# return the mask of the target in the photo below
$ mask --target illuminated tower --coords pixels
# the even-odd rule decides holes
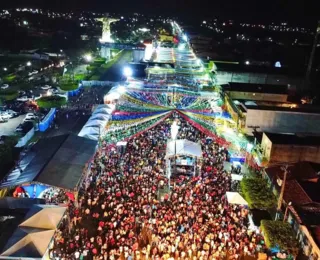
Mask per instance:
[[[111,23],[113,23],[117,21],[119,21],[119,19],[112,18],[106,17],[102,17],[104,18],[97,18],[96,21],[102,22],[103,25],[102,30],[102,38],[100,39],[101,45],[102,43],[101,50],[101,56],[105,58],[110,59],[110,47],[108,47],[108,43],[112,43],[113,41],[111,37],[111,31],[110,27]]]

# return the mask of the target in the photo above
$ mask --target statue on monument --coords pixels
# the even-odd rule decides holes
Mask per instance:
[[[102,17],[104,18],[98,18],[96,19],[97,21],[102,22],[103,26],[102,31],[102,36],[101,41],[104,42],[110,42],[112,41],[111,37],[111,33],[110,24],[114,22],[119,21],[119,19],[106,17]]]

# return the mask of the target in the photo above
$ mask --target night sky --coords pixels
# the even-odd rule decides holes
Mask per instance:
[[[33,7],[46,8],[64,11],[69,10],[96,10],[108,12],[138,12],[169,15],[181,15],[186,17],[199,18],[206,16],[218,16],[222,18],[237,19],[245,19],[251,21],[268,21],[275,20],[280,21],[289,20],[298,24],[313,23],[320,19],[320,11],[316,4],[320,0],[309,0],[305,1],[299,0],[270,0],[266,1],[260,0],[9,0],[0,0],[0,8],[17,7]]]

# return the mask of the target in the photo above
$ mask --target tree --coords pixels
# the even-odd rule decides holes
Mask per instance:
[[[276,205],[276,198],[274,194],[272,192],[267,181],[264,179],[260,177],[251,177],[249,178],[243,178],[240,184],[241,191],[244,197],[247,201],[250,208],[263,209],[267,209],[274,208]]]
[[[66,104],[67,103],[67,99],[65,97],[57,96],[45,96],[47,97],[42,97],[39,99],[37,101],[38,106],[42,108],[55,108],[60,107]]]
[[[291,252],[295,257],[298,253],[299,249],[299,245],[294,232],[292,228],[288,222],[278,221],[267,220],[263,220],[261,221],[261,225],[260,227],[263,233],[265,239],[266,245],[268,248],[272,248],[279,247],[281,251],[282,250],[286,250]]]

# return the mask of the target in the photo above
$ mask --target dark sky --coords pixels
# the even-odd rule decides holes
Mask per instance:
[[[320,4],[320,0],[229,0],[0,0],[0,7],[34,7],[47,8],[61,10],[79,10],[83,9],[104,11],[130,12],[138,11],[146,13],[161,13],[171,15],[183,15],[189,17],[194,17],[201,18],[204,16],[219,16],[229,18],[239,18],[253,20],[270,20],[274,19],[295,21],[299,24],[304,24],[305,22],[316,21],[320,18],[320,11],[316,3]]]

